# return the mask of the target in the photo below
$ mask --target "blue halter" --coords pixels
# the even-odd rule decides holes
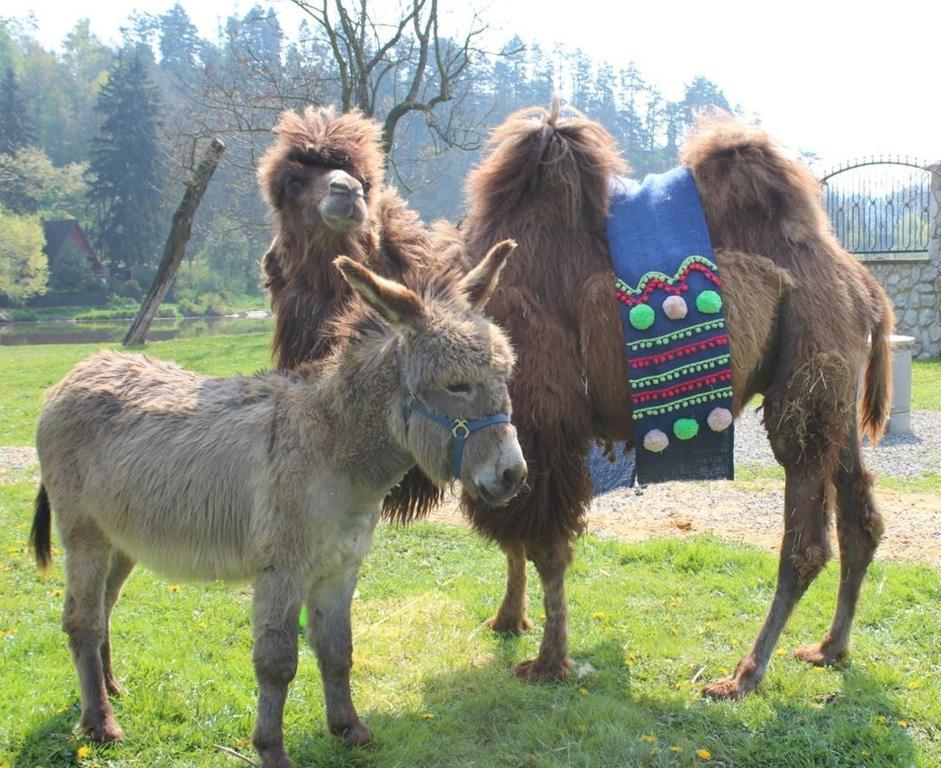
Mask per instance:
[[[452,468],[452,476],[459,479],[464,445],[470,434],[476,430],[500,423],[510,424],[510,416],[504,413],[495,414],[471,421],[461,418],[450,418],[436,413],[425,406],[413,393],[409,392],[404,407],[404,416],[406,431],[413,410],[438,424],[451,432],[454,439],[454,450]]]

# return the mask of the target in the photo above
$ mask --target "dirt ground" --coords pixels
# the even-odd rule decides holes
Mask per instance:
[[[745,482],[666,483],[639,489],[618,490],[595,499],[589,513],[588,531],[598,536],[633,541],[665,536],[687,536],[708,533],[726,540],[755,545],[772,552],[777,552],[782,531],[783,481],[757,480]],[[903,492],[879,488],[877,482],[876,495],[885,523],[885,533],[876,557],[905,561],[919,561],[941,566],[941,497],[935,494]],[[31,448],[0,448],[0,481],[36,479],[35,451]],[[465,524],[454,498],[434,512],[431,519],[452,524]],[[838,551],[832,530],[833,553]]]
[[[775,554],[778,550],[783,529],[783,480],[740,483],[728,482],[666,483],[639,490],[618,490],[595,499],[589,513],[588,531],[601,537],[632,541],[667,536],[682,537],[708,533],[725,540],[755,545]],[[885,522],[885,533],[876,557],[902,561],[920,561],[941,567],[941,498],[933,494],[900,492],[876,487],[876,497]],[[451,500],[433,515],[433,519],[444,522],[464,524],[456,501]],[[831,529],[831,541],[834,554],[838,552],[835,534]]]

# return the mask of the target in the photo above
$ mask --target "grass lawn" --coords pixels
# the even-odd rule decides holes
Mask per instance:
[[[0,446],[24,446],[34,444],[36,423],[41,408],[43,392],[61,379],[73,365],[104,347],[120,348],[120,344],[67,344],[63,345],[0,346]],[[270,365],[270,333],[247,334],[198,337],[151,343],[134,349],[155,357],[172,360],[185,368],[204,373],[222,376],[253,373]]]
[[[512,664],[535,653],[541,630],[538,586],[530,589],[536,630],[519,639],[501,639],[480,626],[501,596],[504,562],[498,550],[458,527],[418,525],[406,530],[380,525],[376,545],[367,557],[354,606],[354,700],[377,739],[371,747],[347,751],[326,732],[319,675],[313,655],[305,646],[286,712],[286,747],[299,766],[782,766],[937,766],[941,759],[941,575],[931,568],[880,563],[872,568],[859,610],[851,665],[841,670],[816,670],[779,651],[760,690],[742,703],[708,702],[697,695],[702,683],[727,673],[747,647],[763,617],[774,586],[775,560],[755,550],[704,539],[627,544],[580,540],[568,584],[573,658],[593,669],[583,679],[550,686],[525,686],[511,675]],[[0,766],[233,766],[239,763],[213,749],[219,743],[253,756],[249,739],[256,705],[250,646],[250,590],[244,586],[172,584],[141,569],[132,576],[114,615],[115,668],[129,691],[115,706],[127,740],[104,748],[86,742],[74,727],[79,715],[77,682],[60,624],[63,555],[58,551],[50,575],[40,579],[25,548],[34,486],[20,483],[0,486],[0,666],[4,670],[0,714]],[[783,638],[784,650],[819,637],[827,626],[837,584],[837,569],[832,565],[809,591]]]

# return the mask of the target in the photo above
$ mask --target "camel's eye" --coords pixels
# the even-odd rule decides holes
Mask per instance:
[[[453,394],[470,394],[471,388],[468,383],[461,382],[447,385],[446,389]]]
[[[368,196],[370,190],[372,186],[369,181],[363,181],[361,185],[363,194],[364,197]]]
[[[282,183],[285,194],[289,197],[295,197],[300,193],[304,185],[304,180],[300,173],[292,171],[288,171],[282,179]]]

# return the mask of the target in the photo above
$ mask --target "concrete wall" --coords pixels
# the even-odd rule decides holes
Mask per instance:
[[[896,333],[915,337],[913,353],[917,357],[941,357],[941,163],[931,166],[929,225],[930,237],[927,254],[914,254],[908,258],[866,257],[862,260],[887,291],[892,299],[896,314]]]

